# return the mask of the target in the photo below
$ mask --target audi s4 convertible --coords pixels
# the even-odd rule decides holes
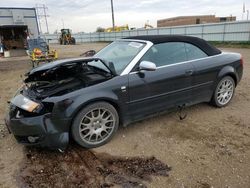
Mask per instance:
[[[9,112],[5,119],[6,124],[10,132],[12,132],[18,142],[27,145],[35,145],[47,147],[54,149],[65,149],[71,139],[83,147],[90,148],[101,146],[111,140],[120,125],[126,126],[132,122],[137,121],[158,113],[177,109],[183,106],[188,106],[207,101],[217,107],[223,107],[229,104],[233,97],[236,87],[242,78],[243,68],[243,61],[241,55],[237,53],[222,52],[202,39],[189,36],[165,35],[156,36],[137,36],[116,40],[101,50],[92,57],[84,58],[65,59],[42,65],[27,73],[23,86],[10,101]]]

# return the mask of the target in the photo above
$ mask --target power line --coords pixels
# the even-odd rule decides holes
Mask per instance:
[[[48,7],[44,4],[36,4],[36,11],[38,19],[39,27],[41,34],[42,32],[42,25],[41,25],[43,18],[45,21],[47,32],[48,34],[49,32],[49,30],[47,18],[50,16],[47,13]]]

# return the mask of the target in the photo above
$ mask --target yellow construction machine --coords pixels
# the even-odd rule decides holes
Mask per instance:
[[[149,29],[154,28],[153,26],[147,23],[145,23],[144,27],[145,29]]]
[[[127,25],[121,26],[115,26],[113,30],[113,27],[108,28],[103,31],[106,32],[118,32],[126,30],[130,30],[129,29],[128,23]]]
[[[45,41],[45,40],[41,38],[36,38],[38,39],[29,39],[28,42],[28,53],[30,57],[32,65],[32,67],[35,67],[39,65],[39,63],[44,62],[50,62],[55,60],[58,59],[58,54],[56,50],[51,50],[50,51],[49,46]]]
[[[74,37],[72,37],[70,29],[61,29],[61,34],[59,39],[59,43],[62,45],[72,45],[70,44],[75,45],[76,43],[76,41]]]

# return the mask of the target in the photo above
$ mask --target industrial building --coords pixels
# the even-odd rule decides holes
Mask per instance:
[[[164,19],[158,20],[157,23],[157,27],[167,27],[172,26],[189,25],[201,24],[210,23],[215,23],[232,21],[236,21],[236,17],[235,16],[225,17],[217,17],[214,15],[200,15],[196,16],[183,16],[175,17]]]
[[[37,19],[36,12],[35,8],[20,8],[4,7],[0,7],[0,40],[1,44],[4,48],[4,50],[10,51],[12,55],[11,56],[15,55],[15,51],[22,49],[23,53],[27,45],[27,38],[37,38],[39,34],[38,24]]]

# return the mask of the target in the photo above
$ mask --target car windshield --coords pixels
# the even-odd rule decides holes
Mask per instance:
[[[108,63],[107,64],[111,70],[113,69],[115,73],[119,75],[133,59],[143,48],[146,44],[139,42],[132,41],[134,42],[128,41],[115,41],[96,54],[97,55],[93,56],[104,60]],[[88,63],[94,66],[96,66],[105,70],[107,70],[107,68],[100,62],[94,62],[92,63]]]

